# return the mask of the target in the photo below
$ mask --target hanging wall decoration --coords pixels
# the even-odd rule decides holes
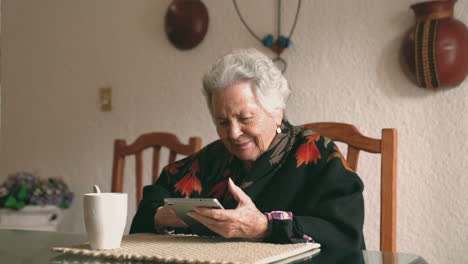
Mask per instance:
[[[191,49],[198,45],[204,38],[207,32],[209,20],[208,12],[204,4],[199,0],[173,0],[169,6],[165,18],[165,30],[169,40],[177,48],[183,50]]]
[[[289,33],[287,36],[281,35],[281,8],[282,0],[278,0],[277,5],[277,17],[278,15],[277,24],[277,30],[275,38],[272,34],[268,34],[262,38],[261,38],[256,34],[254,32],[248,24],[247,24],[240,11],[236,0],[233,0],[234,7],[242,23],[251,35],[260,42],[266,47],[270,48],[276,55],[276,56],[273,60],[280,70],[284,73],[287,67],[287,63],[281,56],[284,49],[290,47],[292,43],[291,39],[295,29],[298,19],[301,7],[302,0],[298,0],[297,8],[293,24]]]
[[[420,87],[433,89],[453,87],[458,85],[465,79],[468,74],[468,30],[466,26],[458,20],[453,18],[454,6],[457,0],[429,1],[411,5],[416,17],[416,24],[407,33],[403,41],[401,49],[401,61],[404,72]]]

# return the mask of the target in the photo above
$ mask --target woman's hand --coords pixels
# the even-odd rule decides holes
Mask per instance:
[[[230,210],[225,210],[205,208],[198,208],[187,214],[191,217],[208,227],[208,228],[224,237],[231,238],[246,238],[260,240],[267,236],[268,228],[268,217],[258,210],[248,195],[245,194],[242,189],[237,186],[229,178],[229,189],[234,197],[239,203],[236,209]]]
[[[186,223],[176,215],[175,211],[170,206],[166,205],[165,205],[158,208],[154,217],[155,227],[181,227],[183,228],[188,227]]]

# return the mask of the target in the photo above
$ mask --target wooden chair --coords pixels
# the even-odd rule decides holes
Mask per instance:
[[[372,153],[381,153],[381,208],[380,231],[380,251],[396,252],[396,220],[397,184],[397,130],[389,128],[382,130],[382,135],[381,139],[370,138],[361,134],[355,126],[343,123],[322,122],[320,123],[311,123],[303,125],[305,128],[310,129],[335,141],[344,143],[348,145],[348,150],[346,159],[350,167],[356,172],[360,150]]]
[[[189,144],[182,144],[175,135],[169,133],[157,132],[140,135],[132,144],[127,145],[125,140],[121,139],[116,139],[114,143],[114,153],[113,166],[112,183],[111,192],[123,192],[125,160],[126,156],[135,155],[135,168],[137,199],[136,198],[137,205],[142,198],[143,180],[143,161],[142,154],[144,150],[151,147],[153,148],[152,171],[152,182],[154,183],[159,176],[159,169],[160,153],[161,147],[165,147],[169,149],[169,163],[173,163],[176,159],[176,154],[190,155],[200,150],[202,142],[200,137],[191,137],[189,140]]]

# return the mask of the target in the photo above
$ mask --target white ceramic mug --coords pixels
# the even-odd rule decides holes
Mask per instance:
[[[127,193],[101,193],[96,185],[94,188],[96,192],[84,194],[83,206],[84,210],[84,217],[85,225],[90,245],[92,249],[108,249],[119,248],[120,246],[125,228],[127,216]]]

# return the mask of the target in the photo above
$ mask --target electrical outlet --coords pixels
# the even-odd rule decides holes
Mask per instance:
[[[100,107],[101,111],[110,111],[112,108],[112,102],[111,87],[104,87],[99,89],[99,97]]]

